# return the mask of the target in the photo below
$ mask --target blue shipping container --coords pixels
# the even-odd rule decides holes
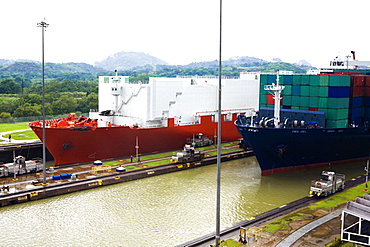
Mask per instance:
[[[329,86],[328,95],[331,98],[341,98],[350,97],[350,87],[343,87]]]
[[[293,76],[291,75],[285,75],[284,78],[284,85],[292,85],[293,80]]]
[[[351,97],[350,99],[351,103],[350,103],[352,107],[362,107],[363,105],[363,97]]]
[[[362,117],[362,112],[363,108],[361,107],[357,107],[355,108],[350,108],[350,114],[349,112],[350,118],[355,118]]]
[[[366,107],[370,107],[370,97],[366,97],[365,100],[365,105]]]
[[[300,94],[300,86],[294,85],[292,87],[292,95],[297,96],[301,95]]]

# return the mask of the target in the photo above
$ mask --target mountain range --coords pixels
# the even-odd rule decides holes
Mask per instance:
[[[187,69],[206,67],[212,68],[218,66],[218,60],[199,62],[194,62],[187,65],[170,65],[166,62],[158,58],[142,52],[118,52],[95,64],[95,66],[84,63],[45,63],[45,73],[46,77],[58,79],[66,78],[66,75],[68,75],[67,79],[74,79],[74,74],[77,78],[90,80],[95,78],[99,75],[107,74],[107,72],[113,72],[116,68],[120,71],[157,71],[160,69],[182,68]],[[0,59],[0,75],[6,75],[19,76],[31,79],[34,78],[40,78],[41,74],[41,69],[40,62],[27,60],[14,60]],[[265,66],[275,62],[281,62],[281,60],[276,58],[271,62],[254,57],[243,56],[239,57],[234,57],[222,62],[223,66],[252,67]],[[303,60],[293,65],[302,68],[312,67],[308,62]],[[84,74],[83,78],[80,77]]]

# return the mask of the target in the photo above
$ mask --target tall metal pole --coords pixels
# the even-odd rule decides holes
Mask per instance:
[[[46,185],[46,149],[45,145],[46,141],[45,126],[45,105],[44,100],[45,102],[44,95],[44,36],[45,28],[47,28],[49,24],[48,24],[44,21],[41,22],[37,24],[37,26],[42,28],[42,105],[43,125],[42,133],[43,153],[43,184]]]
[[[219,43],[219,72],[218,95],[218,121],[217,144],[217,188],[216,211],[216,231],[215,242],[216,240],[215,246],[218,247],[220,244],[220,208],[221,186],[221,86],[222,64],[221,54],[222,48],[222,13],[222,0],[220,0],[220,20]]]

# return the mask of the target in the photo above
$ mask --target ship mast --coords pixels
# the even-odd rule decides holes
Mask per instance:
[[[274,126],[277,127],[280,125],[280,103],[282,98],[281,97],[281,93],[282,91],[285,87],[281,85],[279,85],[279,71],[277,71],[276,76],[276,84],[274,83],[271,84],[273,85],[265,85],[264,88],[266,90],[273,92],[274,97]]]
[[[115,100],[114,113],[112,117],[112,123],[115,123],[114,118],[114,116],[118,114],[118,97],[120,94],[119,86],[118,83],[120,82],[120,78],[118,76],[118,71],[116,68],[115,73],[115,77],[113,77],[113,81],[114,85],[111,89],[111,93],[114,97],[115,95]]]

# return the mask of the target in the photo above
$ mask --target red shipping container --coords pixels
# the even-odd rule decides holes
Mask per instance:
[[[275,100],[274,99],[274,95],[270,94],[267,94],[266,97],[266,104],[270,105],[274,105]],[[280,101],[280,105],[282,105],[282,98]]]
[[[367,87],[370,87],[370,76],[366,76],[365,79],[365,84],[363,84]]]
[[[362,97],[364,94],[365,87],[359,86],[353,86],[351,89],[351,97]]]
[[[266,97],[266,104],[270,105],[274,105],[274,101],[273,96],[272,94],[267,94]]]
[[[351,86],[362,86],[360,87],[364,86],[365,82],[365,76],[352,76],[351,79]]]
[[[366,97],[370,97],[370,87],[365,87],[365,95]]]
[[[308,110],[311,111],[318,111],[318,107],[308,107]]]

